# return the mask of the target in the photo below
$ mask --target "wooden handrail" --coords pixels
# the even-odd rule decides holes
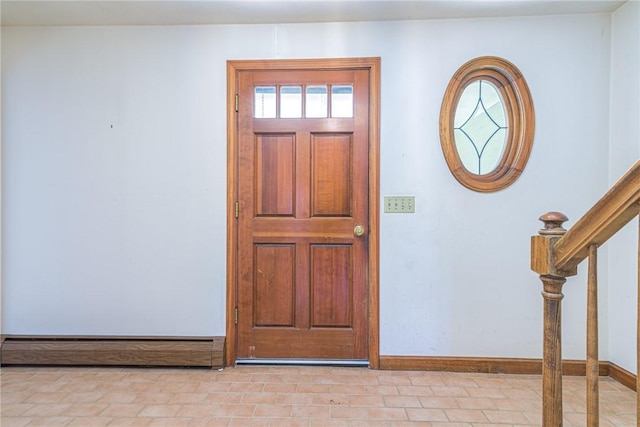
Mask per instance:
[[[571,271],[588,256],[589,246],[593,244],[600,246],[630,221],[640,213],[640,161],[638,161],[621,177],[603,197],[554,244],[553,251],[555,255],[555,267],[561,271]]]
[[[568,219],[563,213],[551,212],[539,217],[545,224],[539,235],[531,237],[531,269],[539,274],[543,284],[544,328],[542,377],[543,401],[542,421],[543,427],[562,427],[562,368],[561,315],[562,287],[566,281],[566,277],[576,275],[578,264],[589,256],[587,324],[587,426],[592,427],[599,426],[598,371],[597,282],[597,249],[636,216],[640,215],[640,160],[625,173],[601,199],[567,232],[561,225]],[[638,366],[640,369],[640,314],[638,320]],[[640,427],[640,396],[639,392],[637,420]],[[636,389],[640,390],[640,374],[638,376]],[[638,264],[640,281],[640,242]],[[638,304],[640,311],[640,297]]]

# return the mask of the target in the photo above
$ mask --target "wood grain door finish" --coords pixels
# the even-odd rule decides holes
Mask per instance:
[[[360,69],[346,70],[310,70],[238,71],[238,133],[237,358],[318,359],[368,359],[368,276],[369,160],[369,71]],[[303,111],[301,118],[255,118],[255,87],[275,87],[278,94],[281,86],[298,86],[302,88]],[[332,86],[353,86],[353,117],[331,118],[330,100],[326,118],[305,118],[305,88],[309,85],[325,85],[330,99]],[[363,236],[354,236],[355,226],[365,227]]]

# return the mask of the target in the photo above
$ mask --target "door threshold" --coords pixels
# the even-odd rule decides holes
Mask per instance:
[[[350,359],[302,359],[286,358],[282,359],[278,358],[238,358],[236,361],[236,365],[260,365],[295,366],[321,366],[344,367],[369,367],[369,361],[357,359],[356,360]]]

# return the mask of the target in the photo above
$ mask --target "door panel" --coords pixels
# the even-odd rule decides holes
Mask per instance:
[[[369,227],[369,71],[365,69],[348,70],[242,71],[237,73],[239,101],[238,118],[238,167],[237,308],[237,358],[368,359],[369,284],[368,279],[368,233],[360,237],[354,236],[354,226]],[[326,117],[306,118],[306,96],[301,96],[300,118],[281,118],[281,86],[299,87],[304,95],[308,86],[327,88],[326,106],[317,103],[312,114]],[[332,118],[332,86],[353,88],[353,117]],[[254,104],[265,100],[262,93],[277,97],[275,103],[266,106]],[[298,107],[287,104],[285,115],[298,111]],[[348,109],[341,108],[339,116],[349,115]]]
[[[261,244],[255,246],[254,285],[254,322],[256,327],[267,327],[271,326],[294,327],[295,304],[295,245],[281,245]]]
[[[352,257],[350,245],[311,245],[311,272],[312,305],[313,309],[311,327],[322,327],[347,328],[352,327],[351,309],[353,304],[352,298],[351,263]]]
[[[256,181],[255,185],[256,191],[256,216],[293,216],[295,203],[295,135],[262,135],[256,134]]]
[[[311,182],[312,216],[351,216],[351,171],[352,163],[351,148],[352,144],[351,135],[329,134],[312,135],[312,163]]]

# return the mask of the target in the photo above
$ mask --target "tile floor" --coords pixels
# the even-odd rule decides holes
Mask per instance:
[[[533,426],[541,424],[541,377],[537,376],[401,371],[377,371],[364,368],[297,367],[262,367],[244,366],[222,370],[182,369],[5,367],[0,370],[1,427],[26,426],[190,426],[302,426],[306,427],[329,426],[434,426],[452,427],[457,426]],[[636,393],[609,378],[601,378],[601,426],[636,426]],[[585,380],[579,377],[564,377],[564,413],[566,426],[585,426],[586,422],[584,394]]]

